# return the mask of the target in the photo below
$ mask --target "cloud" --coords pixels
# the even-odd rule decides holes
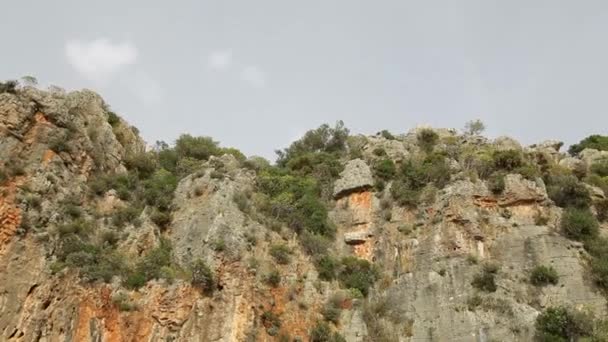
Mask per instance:
[[[259,68],[255,66],[247,66],[242,70],[241,75],[241,79],[252,86],[258,88],[262,88],[266,86],[266,77],[264,72]]]
[[[72,40],[65,43],[65,51],[68,61],[76,71],[89,80],[97,82],[102,82],[106,81],[121,68],[135,63],[137,59],[137,49],[131,42],[115,43],[103,38],[90,41],[86,41]]]
[[[208,57],[208,68],[216,70],[223,70],[229,68],[232,63],[232,52],[228,50],[218,50],[212,52]]]

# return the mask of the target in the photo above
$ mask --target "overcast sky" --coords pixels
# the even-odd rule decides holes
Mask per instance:
[[[172,141],[181,133],[212,136],[224,146],[235,146],[248,155],[255,154],[274,158],[273,150],[283,147],[312,127],[342,119],[353,132],[370,134],[385,128],[400,134],[419,124],[461,128],[465,121],[478,117],[486,123],[488,136],[510,135],[527,144],[554,137],[571,144],[592,133],[608,133],[608,0],[443,1],[269,0],[215,1],[21,0],[7,2],[2,8],[2,42],[0,46],[0,80],[32,75],[43,85],[53,84],[68,89],[90,88],[100,93],[115,111],[139,128],[146,141]]]

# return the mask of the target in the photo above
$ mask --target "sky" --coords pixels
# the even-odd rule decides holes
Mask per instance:
[[[100,93],[113,110],[140,129],[141,134],[150,144],[160,139],[171,143],[182,133],[211,136],[225,146],[235,146],[248,155],[260,155],[274,160],[274,150],[284,147],[310,129],[342,119],[353,133],[372,134],[383,129],[401,134],[422,123],[438,127],[462,128],[467,120],[480,119],[486,124],[488,137],[508,135],[528,144],[554,138],[571,144],[590,134],[608,134],[608,1],[514,0],[377,1],[349,0],[262,0],[250,1],[62,0],[47,1],[19,0],[3,5],[0,79],[16,79],[28,74],[37,77],[41,87],[56,85],[68,90],[87,88]]]

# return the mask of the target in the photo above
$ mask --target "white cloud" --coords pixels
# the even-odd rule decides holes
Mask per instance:
[[[253,66],[248,66],[243,69],[241,73],[241,79],[252,86],[258,88],[262,88],[266,86],[266,77],[264,72],[260,68]]]
[[[232,52],[228,50],[218,50],[212,52],[208,57],[208,68],[216,70],[223,70],[229,68],[232,63]]]
[[[69,63],[83,76],[92,81],[100,82],[107,81],[116,72],[125,66],[130,65],[135,63],[137,59],[137,49],[131,42],[113,43],[104,38],[91,41],[86,41],[72,40],[67,42],[65,46],[65,52]]]

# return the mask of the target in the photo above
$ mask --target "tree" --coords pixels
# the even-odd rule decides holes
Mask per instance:
[[[21,79],[25,85],[31,86],[35,86],[38,85],[38,81],[35,77],[28,75],[24,76]]]
[[[465,134],[470,135],[478,135],[482,133],[485,129],[485,125],[481,120],[477,119],[476,120],[472,120],[467,122],[464,129]]]

